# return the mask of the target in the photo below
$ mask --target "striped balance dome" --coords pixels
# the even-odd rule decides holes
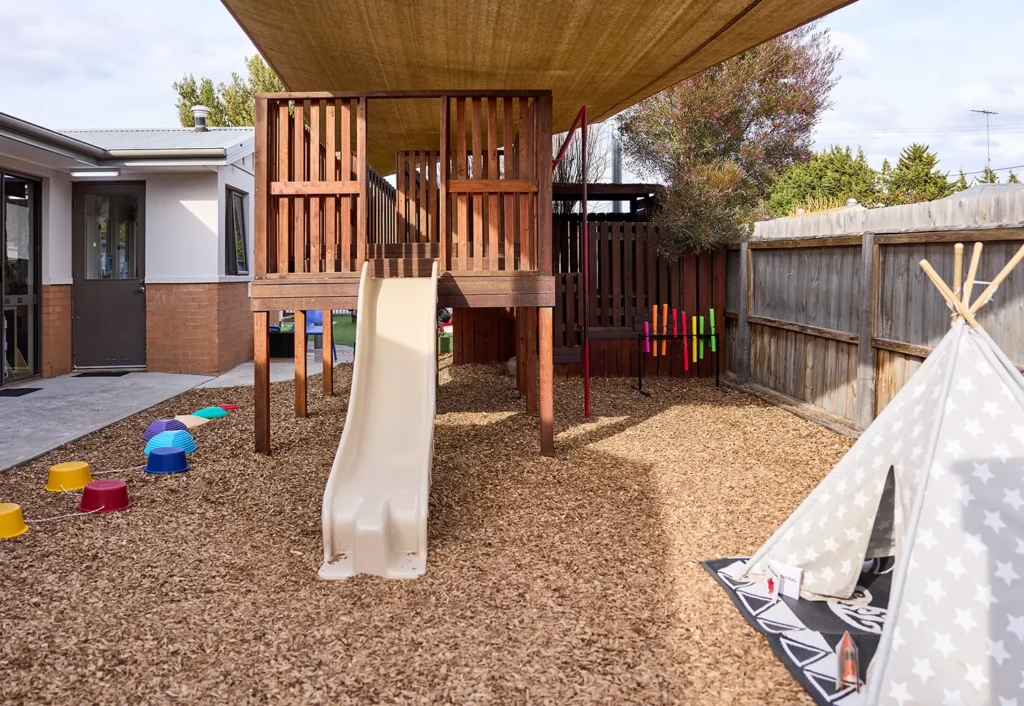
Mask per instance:
[[[153,449],[158,448],[179,447],[187,453],[195,452],[198,446],[191,435],[188,431],[178,430],[162,432],[153,437],[146,445],[143,453],[148,456]]]

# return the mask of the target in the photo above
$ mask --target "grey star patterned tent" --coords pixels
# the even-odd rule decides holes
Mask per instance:
[[[972,304],[970,297],[981,247],[977,245],[965,285],[961,287],[958,265],[952,291],[924,260],[922,266],[953,309],[953,327],[916,373],[833,470],[734,577],[747,582],[766,577],[769,560],[803,569],[801,600],[850,599],[854,594],[865,559],[896,557],[884,626],[867,674],[862,703],[907,706],[914,704],[1024,706],[1024,378],[972,316],[1024,255],[1024,247]]]

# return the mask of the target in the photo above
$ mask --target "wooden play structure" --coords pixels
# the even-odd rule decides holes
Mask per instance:
[[[581,115],[597,122],[746,49],[841,7],[851,0],[812,0],[796,4],[782,0],[705,0],[684,4],[647,0],[577,0],[561,3],[527,0],[484,4],[468,0],[397,3],[357,0],[342,4],[305,0],[288,3],[224,0],[225,4],[290,92],[256,97],[255,264],[251,294],[256,360],[255,437],[257,451],[270,453],[268,312],[294,309],[296,337],[304,335],[305,311],[351,308],[356,304],[358,273],[366,261],[375,277],[426,276],[435,261],[439,268],[438,297],[441,307],[516,309],[517,343],[530,352],[518,374],[530,409],[540,412],[540,451],[553,454],[554,311],[557,296],[552,229],[552,133],[568,130]],[[295,413],[306,415],[306,360],[297,337]],[[628,328],[631,301],[615,308],[596,328]],[[396,173],[397,189],[379,177]],[[331,351],[329,325],[325,327],[324,351]],[[333,381],[326,375],[323,392],[333,394]],[[584,369],[591,337],[582,341]]]
[[[552,401],[552,308],[554,304],[551,225],[551,93],[543,91],[416,92],[270,94],[257,97],[256,112],[256,254],[251,300],[255,316],[257,449],[269,452],[269,311],[295,310],[296,415],[306,415],[305,310],[322,310],[328,322],[331,309],[356,308],[360,269],[368,261],[375,277],[426,276],[435,261],[439,263],[438,304],[444,307],[514,307],[521,310],[517,320],[525,345],[539,352],[522,375],[540,382],[535,404],[530,383],[529,406],[540,410],[542,452],[553,450]],[[430,100],[438,107],[439,150],[403,151],[397,154],[398,187],[392,195],[385,181],[374,179],[368,161],[372,107],[377,101]],[[331,370],[331,331],[324,326],[325,370]],[[333,394],[332,375],[324,375],[324,394]]]

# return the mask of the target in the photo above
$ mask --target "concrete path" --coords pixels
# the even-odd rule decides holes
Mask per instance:
[[[204,388],[219,388],[241,386],[254,386],[254,362],[249,361],[201,385]],[[270,382],[294,381],[294,359],[272,359],[270,366]],[[307,376],[319,375],[323,369],[321,351],[310,349],[307,358]],[[352,363],[354,359],[353,348],[339,345],[336,351],[335,367],[343,363]]]
[[[173,397],[212,379],[207,376],[160,373],[132,373],[119,377],[77,377],[73,374],[29,383],[22,387],[41,389],[20,397],[0,397],[0,470],[31,460],[53,449]]]

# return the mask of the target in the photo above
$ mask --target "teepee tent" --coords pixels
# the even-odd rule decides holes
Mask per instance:
[[[963,288],[956,273],[952,292],[924,260],[921,264],[953,310],[953,326],[922,366],[824,480],[750,560],[731,572],[730,582],[750,594],[752,582],[766,577],[771,562],[802,569],[801,601],[835,601],[855,597],[865,560],[895,557],[884,620],[867,672],[866,691],[856,694],[858,704],[985,704],[1024,706],[1024,378],[973,317],[1024,255],[1024,247],[972,305],[970,297],[981,248],[978,244]]]

